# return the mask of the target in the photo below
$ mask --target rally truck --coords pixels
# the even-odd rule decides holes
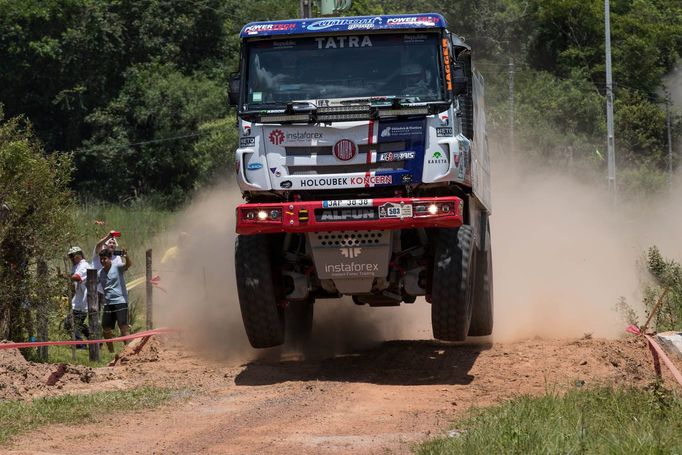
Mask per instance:
[[[229,99],[237,107],[239,143],[235,156],[236,177],[245,202],[236,208],[236,283],[245,331],[253,348],[266,348],[282,344],[286,340],[305,340],[312,330],[314,302],[348,296],[357,304],[379,307],[414,303],[419,296],[430,303],[433,337],[450,342],[491,334],[493,322],[492,271],[490,228],[490,167],[485,126],[483,77],[472,67],[471,47],[448,29],[443,15],[427,14],[302,19],[249,23],[241,29],[240,68],[230,78]]]

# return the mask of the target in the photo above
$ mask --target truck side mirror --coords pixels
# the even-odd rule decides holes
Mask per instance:
[[[239,97],[241,77],[240,73],[234,73],[230,75],[229,82],[228,100],[230,105],[235,106],[239,104]]]
[[[453,80],[453,95],[458,96],[467,93],[468,77],[454,77]]]
[[[460,65],[456,64],[452,66],[452,71],[453,77],[453,94],[455,97],[466,93],[469,80],[465,75],[464,70]]]

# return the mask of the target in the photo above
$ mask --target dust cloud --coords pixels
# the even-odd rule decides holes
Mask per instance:
[[[495,321],[494,341],[507,341],[535,336],[546,337],[574,337],[586,334],[610,338],[622,336],[626,324],[615,308],[620,297],[625,297],[628,304],[639,314],[643,313],[640,291],[643,277],[642,261],[644,252],[652,245],[658,245],[665,256],[680,258],[682,244],[681,223],[679,184],[669,193],[634,201],[620,199],[614,206],[605,186],[589,185],[570,172],[530,166],[520,157],[513,158],[497,156],[493,167],[493,206],[492,229],[494,264]]]
[[[423,301],[401,307],[373,308],[355,305],[350,298],[318,300],[315,305],[315,317],[311,343],[303,348],[285,345],[281,348],[268,350],[255,350],[250,347],[243,328],[235,281],[234,247],[235,207],[243,201],[236,185],[225,183],[204,193],[179,215],[171,232],[156,243],[180,244],[178,255],[172,260],[161,263],[162,255],[155,257],[155,272],[161,276],[160,284],[163,289],[155,293],[155,324],[182,328],[182,339],[202,355],[238,362],[244,362],[265,356],[293,357],[303,355],[307,358],[329,356],[372,347],[385,340],[407,338],[430,338],[430,307]]]
[[[622,295],[635,309],[641,300],[639,293],[641,274],[637,264],[646,248],[656,243],[667,257],[682,258],[682,212],[677,209],[682,203],[681,191],[675,191],[655,202],[637,206],[623,199],[615,210],[604,188],[591,187],[566,173],[528,168],[518,159],[493,156],[493,214],[492,218],[494,269],[495,317],[494,341],[509,341],[531,337],[578,337],[588,333],[600,337],[619,337],[626,325],[614,307]],[[430,306],[423,299],[397,307],[375,308],[354,305],[349,298],[316,301],[313,336],[302,351],[293,345],[265,351],[251,349],[244,332],[237,297],[234,269],[234,208],[243,201],[235,185],[226,183],[204,193],[179,215],[173,232],[165,236],[174,240],[186,231],[177,258],[160,265],[161,254],[155,257],[155,273],[162,275],[161,286],[167,292],[155,292],[155,319],[158,324],[184,328],[183,338],[200,353],[237,362],[243,362],[270,356],[282,358],[330,356],[372,347],[386,340],[401,339],[431,339]]]

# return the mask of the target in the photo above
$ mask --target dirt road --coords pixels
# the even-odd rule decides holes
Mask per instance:
[[[206,360],[171,343],[152,343],[155,354],[116,368],[115,373],[97,370],[94,375],[107,378],[79,386],[83,391],[134,387],[145,383],[193,390],[188,396],[158,409],[112,416],[110,421],[72,426],[59,425],[38,429],[11,442],[5,454],[114,454],[147,453],[284,454],[408,453],[414,443],[447,431],[449,421],[473,405],[488,405],[524,393],[538,394],[572,387],[611,383],[623,385],[642,385],[653,379],[647,348],[638,340],[544,340],[537,339],[510,344],[449,345],[428,341],[389,341],[372,348],[326,358],[303,359],[301,355],[277,353],[240,365],[224,361]]]

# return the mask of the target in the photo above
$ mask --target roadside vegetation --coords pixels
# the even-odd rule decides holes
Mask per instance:
[[[228,75],[238,70],[240,29],[247,22],[291,18],[299,14],[299,0],[267,0],[248,2],[233,0],[137,0],[112,2],[102,0],[0,1],[0,273],[0,338],[23,342],[36,332],[37,313],[48,314],[50,339],[63,339],[58,324],[68,310],[64,280],[56,276],[70,266],[61,260],[66,247],[78,243],[88,255],[95,241],[112,228],[123,232],[122,242],[136,258],[130,277],[140,276],[144,269],[143,255],[153,238],[167,227],[172,215],[208,184],[232,175],[233,152],[237,142],[236,119],[227,102]],[[507,154],[518,153],[522,160],[550,163],[582,179],[604,184],[606,147],[603,4],[602,0],[486,0],[474,2],[467,0],[355,0],[347,16],[431,12],[443,13],[451,29],[472,45],[476,65],[486,79],[487,122],[491,143],[509,144],[513,126],[515,150],[502,150]],[[678,0],[613,1],[612,26],[616,143],[620,189],[623,199],[667,189],[667,147],[665,79],[679,65],[682,46],[682,7]],[[682,122],[678,106],[671,106],[671,137],[680,138]],[[510,116],[510,76],[514,78],[514,117]],[[132,305],[140,308],[140,298],[133,296]],[[674,155],[672,165],[676,170],[679,158]]]
[[[111,391],[82,395],[64,395],[59,397],[41,398],[30,401],[0,401],[0,444],[5,443],[10,438],[39,427],[51,424],[82,424],[86,422],[99,422],[105,419],[109,422],[114,412],[130,411],[156,407],[178,397],[178,393],[168,389],[149,387],[145,387],[126,391]]]
[[[494,407],[471,410],[468,416],[454,423],[449,437],[439,438],[420,445],[414,451],[420,455],[453,454],[494,454],[623,453],[633,454],[682,453],[682,397],[653,383],[647,390],[617,390],[609,388],[590,390],[575,389],[563,395],[549,393],[539,397],[523,396]]]

